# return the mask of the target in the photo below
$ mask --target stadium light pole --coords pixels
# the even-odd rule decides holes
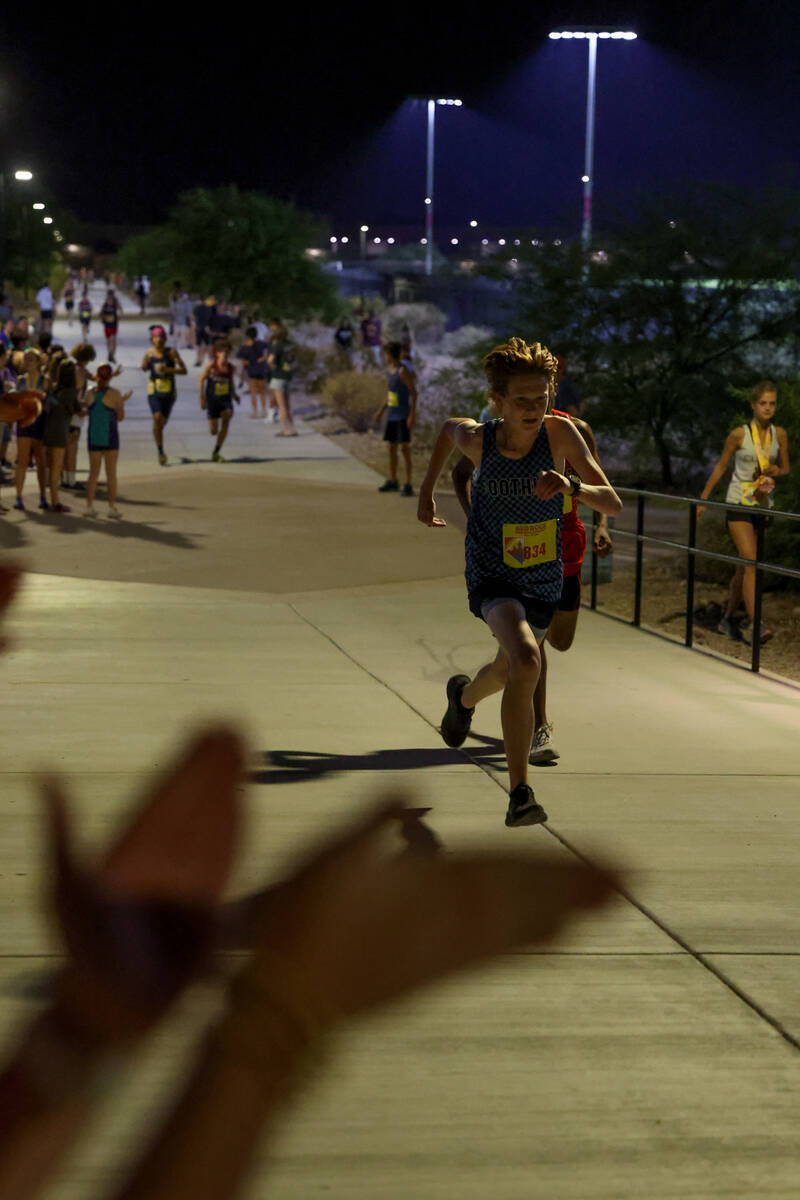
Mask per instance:
[[[435,137],[435,115],[437,106],[450,106],[461,107],[463,103],[461,99],[447,98],[432,99],[427,98],[427,148],[426,191],[425,204],[426,208],[425,221],[425,274],[431,277],[433,268],[434,199],[434,159]]]
[[[634,40],[638,37],[635,32],[628,30],[619,30],[611,27],[586,26],[578,30],[571,29],[550,31],[549,38],[553,40],[588,40],[588,65],[584,173],[582,177],[583,191],[583,210],[581,240],[584,251],[588,251],[591,245],[592,230],[593,176],[595,121],[597,40]]]

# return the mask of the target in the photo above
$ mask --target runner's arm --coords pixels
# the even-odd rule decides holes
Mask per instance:
[[[585,504],[596,511],[614,516],[622,510],[622,503],[591,453],[580,432],[570,420],[557,417],[550,417],[548,429],[551,433],[551,442],[558,456],[568,460],[581,482],[580,496]],[[557,494],[572,495],[572,483],[566,475],[553,469],[541,472],[534,489],[535,495],[541,499],[551,499]]]
[[[728,434],[721,457],[712,472],[701,493],[700,499],[704,500],[708,498],[726,471],[734,454],[741,448],[743,440],[743,426]],[[704,514],[705,508],[700,505],[697,509],[698,518]]]
[[[594,548],[600,557],[604,557],[612,550],[612,542],[609,531],[608,520],[608,515],[600,512],[593,531],[593,540]],[[579,418],[573,418],[573,422],[580,431],[595,461],[600,465],[593,431],[588,422]]]
[[[173,375],[185,375],[188,373],[185,365],[178,351],[173,348],[171,352],[173,359],[173,365],[170,369]]]
[[[149,368],[149,362],[152,352],[149,350],[147,350],[143,358],[141,366],[141,371],[147,371]]]
[[[416,421],[416,411],[418,394],[415,377],[404,365],[400,370],[399,377],[405,384],[409,391],[410,403],[409,414],[407,420],[407,426],[410,432],[413,428]]]
[[[788,475],[790,471],[788,440],[788,436],[786,430],[781,427],[776,427],[776,432],[779,448],[779,459],[778,464],[771,464],[762,473],[772,478],[776,478]]]
[[[483,427],[471,418],[455,417],[445,421],[435,444],[425,478],[420,488],[417,519],[430,527],[446,525],[446,521],[435,515],[436,511],[434,493],[439,477],[454,446],[459,447],[475,464],[479,466],[482,447],[482,433]]]
[[[472,462],[467,456],[463,454],[451,473],[451,477],[458,502],[468,519],[471,512],[471,483],[474,466]]]

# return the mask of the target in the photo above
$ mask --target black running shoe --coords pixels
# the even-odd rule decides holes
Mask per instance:
[[[381,493],[394,492],[399,492],[399,481],[388,479],[376,489]]]
[[[460,698],[464,688],[470,683],[470,678],[463,674],[453,676],[449,679],[446,688],[448,707],[441,722],[440,731],[445,742],[449,747],[454,748],[460,747],[464,742],[469,731],[474,710],[466,708],[461,704]]]
[[[547,820],[547,815],[544,809],[537,802],[532,789],[527,784],[519,784],[509,795],[509,804],[505,819],[505,823],[507,827],[525,826],[543,823]]]

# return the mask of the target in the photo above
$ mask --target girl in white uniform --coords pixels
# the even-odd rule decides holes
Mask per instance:
[[[790,472],[787,430],[772,423],[777,405],[777,387],[772,381],[766,380],[755,386],[751,403],[754,417],[750,424],[737,427],[728,436],[721,456],[701,494],[701,499],[707,499],[733,459],[734,467],[725,502],[742,506],[742,514],[729,510],[726,514],[726,522],[741,558],[754,559],[756,555],[758,525],[774,503],[773,493],[776,479]],[[740,566],[733,575],[726,611],[718,630],[737,639],[741,637],[748,643],[752,642],[755,601],[755,566]],[[731,618],[743,597],[750,622],[740,631]],[[773,636],[772,631],[761,626],[760,636],[763,643]],[[706,510],[699,506],[698,517]]]

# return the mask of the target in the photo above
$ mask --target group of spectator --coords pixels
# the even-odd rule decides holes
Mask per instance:
[[[381,367],[383,356],[382,322],[371,308],[358,324],[358,340],[353,324],[349,319],[343,318],[335,330],[334,341],[337,348],[349,357],[352,351],[359,348],[377,364]],[[404,359],[413,359],[414,355],[413,335],[406,321],[400,331],[399,341]]]
[[[37,392],[45,395],[39,415],[30,424],[0,422],[0,485],[13,482],[16,494],[13,508],[25,511],[23,492],[28,469],[35,469],[39,488],[39,510],[66,514],[71,509],[61,501],[61,490],[85,491],[90,512],[102,460],[110,477],[108,456],[101,455],[90,478],[95,487],[88,487],[76,479],[76,463],[81,430],[98,396],[109,397],[114,406],[126,399],[109,386],[114,372],[108,364],[94,373],[90,367],[96,356],[95,347],[81,341],[68,352],[62,344],[53,343],[50,331],[34,335],[26,317],[8,320],[0,333],[0,384],[3,394],[15,392]],[[15,460],[11,463],[9,455],[14,441],[16,445]],[[118,516],[111,496],[111,516]]]

